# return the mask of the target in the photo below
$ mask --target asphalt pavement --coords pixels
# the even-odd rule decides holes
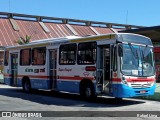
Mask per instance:
[[[156,87],[155,94],[150,96],[135,97],[141,99],[151,100],[160,101],[160,83],[156,83]],[[3,83],[0,83],[1,84],[3,85]],[[2,86],[1,85],[1,87],[2,87]]]

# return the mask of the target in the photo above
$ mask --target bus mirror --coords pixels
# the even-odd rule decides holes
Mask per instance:
[[[118,53],[119,57],[123,57],[123,49],[121,45],[119,45],[118,49]]]

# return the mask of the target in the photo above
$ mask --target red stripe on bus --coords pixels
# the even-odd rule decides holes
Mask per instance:
[[[70,80],[77,80],[88,79],[93,80],[96,78],[92,77],[86,77],[72,76],[57,76],[57,79]],[[17,77],[21,78],[25,76],[28,76],[30,78],[38,78],[36,79],[40,78],[44,79],[48,79],[51,77],[49,76],[41,76],[37,75],[39,76],[31,75],[18,75]],[[5,74],[5,77],[12,77],[12,75],[10,74]],[[54,77],[54,76],[53,75],[53,77]]]
[[[43,76],[37,75],[39,76],[32,75],[28,75],[28,77],[33,78],[39,78],[48,79],[50,77],[48,76]],[[25,75],[18,75],[18,77],[23,77],[27,75]]]
[[[126,78],[127,82],[154,82],[156,80],[153,78],[127,78],[127,80]]]
[[[70,76],[59,76],[58,79],[69,80],[78,80],[87,79],[94,80],[96,78],[92,77],[84,77],[72,76],[74,77]]]
[[[11,77],[13,75],[9,74],[4,74],[4,77]]]
[[[95,80],[95,78],[93,77],[87,77],[73,76],[57,76],[57,79],[68,80],[79,80],[86,79]],[[153,78],[126,78],[127,82],[153,82],[156,80]],[[38,78],[36,79],[40,78],[44,79],[48,79],[51,77],[49,76],[42,76],[28,75],[30,79],[31,78]],[[114,78],[113,77],[112,82],[121,82],[121,78]],[[12,77],[12,74],[4,74],[4,77]],[[21,78],[27,75],[18,75],[17,77]]]
[[[113,78],[112,81],[115,82],[121,82],[121,79],[119,78]]]
[[[17,77],[21,78],[25,76],[28,76],[30,78],[49,78],[49,76],[40,76],[28,75],[17,75]],[[12,77],[12,74],[4,74],[4,77]]]

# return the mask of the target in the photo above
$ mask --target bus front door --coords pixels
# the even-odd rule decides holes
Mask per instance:
[[[57,61],[57,50],[53,49],[55,50],[49,50],[49,69],[50,83],[50,87],[53,91],[54,90],[57,88],[57,76],[56,78],[57,74],[57,69],[56,65]]]
[[[97,83],[97,92],[102,93],[110,94],[111,86],[111,57],[112,59],[111,55],[111,51],[110,47],[111,49],[110,45],[106,45],[104,46],[99,46],[97,49],[97,72],[96,77],[97,75],[96,79]]]
[[[17,76],[18,70],[18,53],[11,53],[11,77],[12,75],[11,82],[12,87],[13,86],[17,86],[18,84]]]

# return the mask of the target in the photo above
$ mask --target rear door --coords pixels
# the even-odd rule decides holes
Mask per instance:
[[[17,86],[18,82],[17,76],[18,78],[17,74],[18,76],[18,53],[11,53],[11,78],[12,76],[11,81],[11,85],[16,86]]]
[[[50,81],[51,85],[50,83],[51,87],[50,85],[51,89],[53,89],[53,90],[57,88],[57,65],[56,67],[57,61],[57,50],[55,49],[51,49],[53,50],[49,50],[49,71]]]

